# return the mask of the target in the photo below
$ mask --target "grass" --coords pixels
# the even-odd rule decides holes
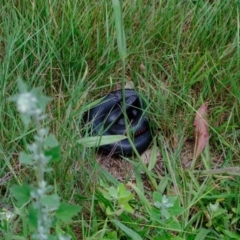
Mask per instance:
[[[139,164],[139,160],[132,158],[128,160],[135,166],[136,182],[134,192],[136,198],[131,200],[131,205],[135,210],[133,214],[124,213],[119,216],[106,216],[105,207],[111,204],[113,200],[107,200],[102,193],[119,184],[118,180],[102,169],[97,163],[94,149],[85,148],[76,142],[84,136],[84,126],[80,125],[83,114],[91,103],[112,90],[122,81],[122,64],[119,56],[112,5],[103,1],[76,0],[58,1],[7,1],[3,0],[0,4],[0,130],[2,140],[0,144],[0,209],[6,208],[12,210],[12,201],[8,188],[15,183],[30,183],[34,180],[31,171],[18,163],[18,154],[33,135],[34,129],[24,129],[13,104],[7,101],[8,97],[17,92],[16,80],[19,75],[31,86],[43,86],[45,94],[52,97],[53,101],[48,106],[49,119],[46,123],[61,144],[62,152],[61,162],[54,164],[54,172],[48,175],[48,181],[56,185],[56,190],[63,200],[83,206],[81,214],[69,225],[64,225],[65,230],[75,239],[136,239],[140,236],[144,239],[209,239],[240,239],[239,211],[239,173],[235,167],[239,165],[239,153],[240,91],[239,68],[240,50],[239,43],[240,7],[238,1],[210,1],[204,0],[190,1],[131,1],[123,4],[123,16],[127,50],[125,79],[133,82],[136,89],[145,97],[151,100],[148,111],[154,135],[154,146],[160,151],[164,167],[164,175],[149,171],[147,176],[154,180],[147,189],[141,171],[148,171]],[[185,157],[185,149],[193,139],[193,122],[197,108],[205,102],[209,102],[209,118],[210,136],[209,145],[198,160],[196,170],[185,169],[181,164]],[[179,224],[178,228],[170,222],[160,222],[152,220],[153,191],[177,197],[183,210],[177,217],[171,215]],[[233,167],[225,172],[206,173],[207,169]],[[15,230],[24,235],[21,219],[15,222]],[[219,203],[218,211],[211,210],[211,205]]]

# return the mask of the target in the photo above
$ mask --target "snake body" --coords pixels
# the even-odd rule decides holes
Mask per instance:
[[[130,135],[135,147],[139,154],[140,154],[146,150],[152,141],[152,137],[148,121],[145,114],[146,104],[138,95],[136,91],[132,89],[125,89],[125,103],[127,119],[127,126],[125,123],[123,107],[123,101],[122,90],[118,90],[110,93],[104,97],[102,101],[96,106],[89,110],[87,114],[86,121],[92,123],[92,128],[91,135],[95,136],[118,135],[126,135],[127,130]],[[116,143],[104,145],[100,146],[100,150],[106,154],[110,153],[114,155],[130,156],[134,153],[133,149],[128,139],[124,139]]]

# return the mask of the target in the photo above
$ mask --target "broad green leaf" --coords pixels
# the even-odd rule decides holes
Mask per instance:
[[[20,93],[23,93],[28,91],[28,87],[26,83],[19,77],[17,80],[18,88]]]
[[[219,202],[216,201],[215,204],[210,203],[208,208],[210,208],[208,209],[212,212],[217,212],[219,208]]]
[[[124,203],[122,206],[124,210],[128,212],[133,214],[134,212],[133,208],[128,204],[130,203]]]
[[[125,225],[121,223],[122,222],[116,220],[112,220],[111,222],[121,229],[124,232],[130,237],[135,240],[142,240],[141,236],[137,233]]]
[[[207,236],[210,231],[210,230],[204,228],[200,228],[198,233],[195,238],[195,240],[205,240]]]
[[[79,143],[86,147],[95,147],[103,145],[111,144],[122,140],[127,138],[125,137],[127,136],[117,135],[112,135],[107,136],[96,136],[83,138],[79,140],[78,139],[78,144]]]
[[[182,231],[183,230],[180,224],[177,219],[175,219],[171,220],[171,221],[167,223],[167,227],[170,229],[172,230],[170,231]]]
[[[41,94],[38,98],[39,103],[40,107],[40,108],[44,110],[45,109],[47,104],[52,100],[52,98],[42,95]]]
[[[213,218],[214,218],[218,216],[225,215],[223,214],[227,213],[227,210],[222,208],[219,208],[216,212],[212,212]]]
[[[50,162],[53,163],[51,162],[56,162],[60,160],[61,154],[61,149],[59,145],[57,146],[45,151],[45,155],[48,157],[51,157]]]
[[[31,197],[30,193],[31,191],[31,187],[28,185],[24,185],[20,186],[16,185],[10,188],[10,191],[12,195],[16,200],[17,201],[16,205],[19,207],[21,207],[30,201]]]
[[[123,208],[119,208],[118,210],[114,212],[115,215],[120,216],[124,211],[124,209]]]
[[[152,220],[156,221],[160,221],[161,217],[161,213],[160,213],[159,209],[152,207],[151,210],[150,215]]]
[[[124,198],[129,196],[130,194],[131,196],[131,192],[130,191],[126,189],[125,185],[122,183],[120,183],[118,189],[118,195],[120,198]]]
[[[110,187],[108,191],[111,197],[115,199],[117,199],[118,196],[116,188],[112,187]]]
[[[115,212],[112,212],[109,206],[106,208],[106,214],[110,216],[115,214],[113,213]]]
[[[115,231],[110,231],[112,232],[108,232],[105,238],[107,240],[119,240],[118,235],[117,237],[117,232]]]
[[[19,159],[20,163],[25,164],[32,165],[34,161],[31,155],[28,154],[24,152],[20,152]]]
[[[31,121],[31,117],[29,115],[25,114],[20,114],[21,119],[25,126],[27,126]]]
[[[178,204],[174,204],[174,206],[170,208],[169,207],[169,212],[170,212],[172,216],[176,216],[182,214],[182,213],[184,210],[185,209]]]
[[[41,200],[41,202],[44,206],[49,208],[53,210],[58,209],[58,208],[60,204],[60,200],[58,195],[56,194],[52,194],[54,195],[48,195],[44,196]]]
[[[178,197],[176,196],[169,196],[167,197],[169,202],[173,204],[175,204],[176,200],[177,202]]]
[[[153,198],[154,202],[162,202],[162,194],[159,192],[153,192]]]
[[[163,208],[160,210],[162,216],[163,216],[167,219],[171,218],[170,217],[170,214],[168,210],[169,209]]]
[[[39,86],[41,87],[37,87],[31,90],[31,93],[38,99],[38,103],[39,107],[43,110],[45,109],[47,104],[53,99],[49,97],[43,95],[42,92],[43,87]]]
[[[127,203],[128,201],[133,199],[134,198],[134,194],[130,192],[130,191],[126,189],[125,185],[122,183],[121,182],[118,188],[118,204],[120,205],[124,203]]]
[[[240,217],[236,217],[231,220],[231,225],[236,224],[234,223],[240,222]]]
[[[59,146],[59,144],[57,140],[53,134],[51,134],[44,139],[44,143],[43,144],[44,148],[52,148],[58,146]]]
[[[162,203],[158,201],[156,202],[154,202],[154,206],[159,209],[162,207]]]
[[[81,208],[80,206],[72,205],[68,204],[64,202],[62,202],[59,207],[56,211],[56,216],[61,220],[66,223],[70,222],[74,216],[78,214],[79,211],[80,213]]]
[[[118,202],[119,205],[126,203],[134,198],[134,194],[129,194],[129,195],[123,198],[119,197]]]
[[[37,228],[38,220],[38,213],[37,209],[35,209],[32,207],[30,207],[28,212],[28,216],[29,226],[30,224],[33,228]]]

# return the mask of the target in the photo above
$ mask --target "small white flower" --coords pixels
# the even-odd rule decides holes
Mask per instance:
[[[219,208],[219,202],[217,202],[214,204],[210,203],[209,206],[210,211],[213,212],[217,212]]]
[[[169,203],[169,200],[166,196],[165,194],[162,199],[162,205],[166,207],[167,208],[174,206],[173,205],[170,201]]]
[[[48,133],[48,128],[42,128],[38,131],[39,137],[40,135],[43,139]]]
[[[45,189],[47,185],[47,182],[43,180],[44,181],[39,182],[39,188],[41,189]]]
[[[32,94],[28,92],[24,93],[21,93],[18,98],[17,101],[17,108],[20,113],[31,113],[36,107],[37,98]]]
[[[168,200],[166,196],[167,195],[163,195],[162,200],[162,202],[165,206],[166,204],[167,202],[168,204]]]
[[[174,206],[173,203],[169,202],[169,199],[165,196],[167,195],[163,195],[162,200],[162,202],[158,202],[158,201],[153,204],[158,208],[166,209]]]
[[[8,211],[6,213],[6,220],[8,221],[15,216],[14,215],[12,212]]]
[[[59,234],[58,235],[58,239],[61,240],[71,240],[71,236],[66,236]]]

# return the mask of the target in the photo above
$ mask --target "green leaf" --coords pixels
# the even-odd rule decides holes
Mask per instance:
[[[179,223],[177,219],[175,219],[171,220],[171,221],[167,223],[167,227],[173,231],[181,231],[179,232],[183,231],[183,230],[180,223]],[[193,239],[195,240],[195,238]]]
[[[47,104],[52,100],[52,98],[42,95],[41,94],[38,98],[39,105],[41,109],[45,109]]]
[[[115,199],[117,199],[118,196],[116,188],[112,187],[110,187],[108,191],[111,197]]]
[[[142,240],[141,236],[137,233],[131,229],[127,227],[127,226],[116,220],[112,220],[111,222],[121,229],[124,232],[130,237],[135,240]]]
[[[19,77],[17,80],[18,88],[20,93],[23,93],[28,91],[28,87],[26,83]]]
[[[222,230],[223,233],[232,239],[238,239],[239,240],[240,239],[240,235],[234,232],[232,232],[228,230]]]
[[[206,239],[207,236],[210,231],[210,230],[204,228],[200,228],[198,233],[195,238],[195,240],[202,240]]]
[[[226,209],[220,208],[216,211],[214,212],[212,212],[212,217],[215,218],[218,216],[220,216],[225,215],[223,214],[227,212],[227,210]]]
[[[134,194],[129,194],[129,195],[123,198],[119,197],[118,200],[118,205],[122,205],[122,204],[126,203],[134,198]]]
[[[42,196],[41,202],[44,206],[50,208],[52,210],[58,209],[58,208],[60,204],[60,200],[58,195],[57,194],[53,194],[51,195],[47,195],[43,197]]]
[[[38,213],[37,209],[35,209],[32,207],[30,207],[28,213],[28,219],[29,225],[30,225],[34,228],[36,229],[37,228],[38,220]]]
[[[112,232],[108,232],[105,238],[107,240],[119,240],[118,235],[117,237],[117,232],[115,231],[110,231]]]
[[[112,212],[109,206],[106,208],[106,214],[110,216],[115,214],[113,213],[115,212]]]
[[[169,203],[172,203],[174,205],[178,198],[177,196],[168,196],[167,198]]]
[[[19,94],[15,94],[17,95],[13,95],[8,98],[8,101],[13,102],[17,102],[18,98],[19,98]]]
[[[159,192],[153,192],[153,196],[154,202],[162,202],[162,194]]]
[[[61,220],[66,223],[70,222],[74,216],[78,214],[79,211],[80,213],[81,208],[80,206],[72,205],[68,204],[64,202],[62,202],[59,207],[56,211],[56,216]]]
[[[126,188],[124,184],[122,183],[120,183],[118,187],[118,195],[120,198],[124,198],[129,196],[130,194],[131,196],[131,192],[128,190],[126,190]]]
[[[19,207],[21,207],[30,201],[31,197],[30,193],[31,191],[31,187],[28,185],[24,185],[20,186],[16,185],[10,188],[10,191],[13,197],[17,200],[16,205]]]
[[[43,110],[45,109],[47,104],[53,99],[49,97],[43,95],[42,92],[43,87],[39,86],[41,87],[37,87],[31,90],[31,93],[37,98],[38,102],[38,107],[39,107]]]
[[[124,209],[122,208],[120,208],[114,212],[115,215],[120,216],[124,211]]]
[[[44,139],[44,143],[43,144],[44,148],[52,148],[58,146],[59,146],[59,144],[57,140],[53,134],[51,134]]]
[[[156,202],[154,202],[154,206],[159,209],[162,207],[162,203],[158,201]]]
[[[95,147],[108,144],[114,143],[122,140],[127,138],[126,136],[120,135],[114,135],[110,136],[110,135],[108,136],[96,136],[83,138],[77,141],[79,143],[86,147]]]
[[[161,215],[160,211],[158,211],[160,210],[156,208],[152,208],[150,214],[152,220],[156,221],[160,221]]]
[[[134,198],[134,194],[130,192],[130,191],[126,189],[125,185],[122,183],[120,183],[118,189],[118,204],[121,205],[124,203],[125,203]]]
[[[175,204],[174,206],[168,209],[172,216],[176,216],[181,214],[184,210],[184,208],[180,206]]]
[[[133,214],[134,212],[133,208],[128,204],[130,203],[124,203],[122,206],[124,210],[128,212]]]
[[[19,159],[20,163],[25,164],[31,165],[35,162],[34,161],[31,155],[28,154],[24,152],[20,152],[19,157]]]
[[[20,114],[21,119],[25,126],[26,126],[30,123],[31,119],[31,117],[27,114]]]
[[[57,146],[45,151],[45,156],[50,157],[51,157],[50,162],[53,163],[51,162],[56,162],[60,160],[61,154],[61,149],[59,145]]]
[[[168,210],[169,209],[163,208],[160,210],[162,215],[163,216],[167,219],[169,219],[170,218],[170,214]]]

